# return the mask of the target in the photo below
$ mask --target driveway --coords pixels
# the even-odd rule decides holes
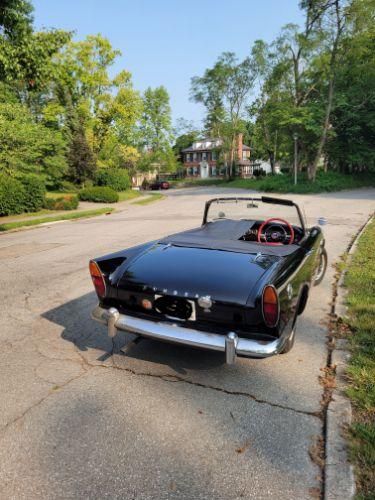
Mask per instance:
[[[244,191],[215,188],[170,190],[166,199],[147,206],[130,205],[126,210],[112,215],[58,224],[0,236],[0,341],[0,499],[61,499],[102,498],[147,499],[310,498],[320,493],[322,470],[311,458],[309,451],[323,433],[321,406],[322,389],[319,378],[327,361],[326,334],[334,270],[330,264],[324,282],[313,290],[306,310],[299,320],[295,347],[289,354],[262,360],[241,359],[233,366],[224,365],[223,355],[144,340],[124,354],[111,355],[112,344],[103,327],[90,320],[90,311],[96,302],[87,268],[89,258],[131,246],[199,225],[202,217],[204,201],[210,196],[240,193]],[[338,260],[352,237],[374,209],[375,190],[366,189],[322,195],[292,197],[304,205],[310,224],[322,215],[329,219],[325,231],[330,263]],[[123,345],[132,338],[122,335],[120,339]]]

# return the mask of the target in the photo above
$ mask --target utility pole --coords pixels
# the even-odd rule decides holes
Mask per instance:
[[[298,134],[296,132],[293,134],[294,144],[294,185],[297,185],[297,172],[298,154],[298,146],[297,142],[298,138]]]

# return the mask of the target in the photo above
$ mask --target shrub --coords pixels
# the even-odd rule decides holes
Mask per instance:
[[[95,178],[97,186],[106,186],[110,187],[116,191],[124,191],[131,188],[131,181],[128,173],[126,170],[117,168],[100,168],[97,173]]]
[[[13,177],[5,174],[0,174],[0,216],[22,213],[24,209],[25,188],[21,182]]]
[[[97,186],[95,187],[90,187],[82,189],[79,193],[80,200],[87,201],[98,202],[113,203],[118,201],[119,197],[118,193],[109,187],[103,187]]]
[[[264,169],[260,168],[259,169],[255,169],[254,172],[254,177],[261,177],[266,175],[266,171]]]
[[[73,210],[77,208],[79,203],[78,197],[75,195],[67,195],[62,197],[54,198],[47,198],[44,205],[46,209],[53,210]]]
[[[40,210],[43,206],[45,201],[45,195],[46,191],[45,184],[44,180],[40,177],[31,174],[27,175],[17,176],[18,180],[22,183],[25,189],[25,194],[23,200],[23,211],[27,212],[31,212]]]
[[[78,189],[76,185],[71,182],[64,180],[62,180],[59,182],[54,186],[53,185],[53,189],[62,192],[78,192]]]

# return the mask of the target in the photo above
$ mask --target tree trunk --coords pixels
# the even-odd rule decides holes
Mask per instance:
[[[270,150],[268,150],[269,159],[271,167],[271,173],[274,174],[275,172],[275,158],[274,151]]]
[[[317,167],[323,151],[327,138],[330,121],[330,116],[333,104],[334,88],[337,64],[337,59],[340,40],[344,30],[345,19],[340,11],[340,0],[335,0],[334,4],[336,20],[336,31],[332,47],[329,66],[330,72],[330,78],[329,83],[325,118],[323,128],[315,158],[313,163],[308,171],[308,178],[314,182],[316,178]]]
[[[318,147],[314,161],[310,168],[308,170],[308,176],[310,181],[315,182],[317,169],[327,138],[331,112],[332,108],[334,91],[334,76],[332,76],[329,85],[327,106],[322,134],[319,141]]]

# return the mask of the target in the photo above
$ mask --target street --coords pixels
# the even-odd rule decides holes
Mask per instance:
[[[169,190],[164,200],[143,206],[129,204],[124,211],[91,219],[56,223],[30,230],[0,235],[1,308],[0,313],[0,389],[3,396],[0,411],[0,499],[77,499],[86,498],[161,499],[230,499],[234,498],[275,499],[308,499],[319,495],[323,470],[311,457],[310,451],[323,435],[321,404],[323,388],[318,380],[327,362],[326,334],[332,296],[333,265],[345,251],[350,241],[374,209],[375,188],[318,195],[288,195],[305,209],[309,225],[314,225],[321,215],[329,221],[324,228],[329,264],[324,282],[311,292],[305,312],[298,320],[296,343],[290,354],[260,360],[239,358],[234,366],[226,365],[222,354],[143,340],[124,354],[111,355],[113,341],[106,336],[106,328],[89,319],[96,300],[88,270],[89,259],[193,227],[201,223],[205,200],[214,196],[245,195],[245,190],[210,188]],[[124,346],[133,337],[120,334]]]

